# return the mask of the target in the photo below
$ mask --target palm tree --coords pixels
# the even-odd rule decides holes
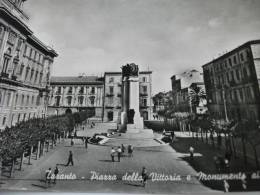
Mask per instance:
[[[192,85],[190,88],[189,97],[190,99],[192,112],[196,113],[196,107],[198,107],[201,101],[206,100],[206,94],[204,90],[204,89],[197,85]]]

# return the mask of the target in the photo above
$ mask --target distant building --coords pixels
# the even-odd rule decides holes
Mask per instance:
[[[252,119],[260,119],[260,93],[259,89],[260,75],[260,40],[254,40],[245,43],[229,52],[221,56],[202,66],[203,68],[205,85],[207,94],[209,111],[214,116],[220,118],[237,119],[239,120],[243,118]]]
[[[192,86],[197,86],[204,90],[203,75],[203,74],[196,70],[190,70],[192,71],[187,71],[181,74],[175,75],[171,77],[172,88],[172,92],[174,109],[175,112],[194,112],[192,106],[191,102],[190,93]],[[206,102],[203,101],[199,103],[202,107],[206,105]]]
[[[29,18],[23,11],[22,6],[25,0],[1,0],[0,3],[0,129],[4,129],[7,126],[15,125],[18,122],[29,119],[33,117],[45,117],[47,109],[47,102],[49,81],[51,73],[51,68],[55,57],[57,57],[57,53],[52,49],[48,47],[33,35],[33,33],[26,23],[28,22]]]
[[[122,76],[121,72],[105,72],[104,79],[105,85],[104,112],[104,121],[113,121],[115,122],[119,120],[121,109],[122,101],[121,103],[121,99],[122,91],[121,93],[122,80]],[[139,82],[140,88],[139,92],[140,104],[140,111],[141,115],[144,119],[145,120],[151,119],[152,113],[152,98],[151,94],[152,86],[152,71],[143,71],[139,72]]]
[[[172,100],[172,91],[168,91],[170,92],[160,92],[153,96],[153,112],[156,113],[157,113],[164,110],[165,109],[165,105],[167,102]]]
[[[81,76],[77,77],[52,77],[50,85],[51,85],[51,92],[49,96],[49,100],[48,115],[59,115],[67,113],[72,113],[80,111],[88,111],[101,120],[103,115],[103,107],[104,85],[103,78],[98,77],[94,76]]]

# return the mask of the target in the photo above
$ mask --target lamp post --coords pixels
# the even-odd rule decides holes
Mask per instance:
[[[225,90],[223,84],[222,87],[222,94],[224,106],[225,119],[227,123],[229,121],[227,113],[227,108],[225,94]]]

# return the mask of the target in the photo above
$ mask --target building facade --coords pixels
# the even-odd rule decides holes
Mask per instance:
[[[104,90],[105,97],[104,98],[104,111],[103,120],[106,121],[112,121],[116,122],[119,120],[121,111],[122,101],[121,103],[122,89],[122,73],[120,72],[106,72],[104,76],[105,89]],[[140,71],[139,74],[139,83],[140,113],[144,120],[148,120],[152,118],[152,112],[153,108],[152,99],[152,71]]]
[[[205,91],[205,89],[203,81],[203,74],[196,70],[192,70],[181,73],[183,74],[174,75],[171,77],[172,91],[174,110],[176,112],[195,112],[192,105],[190,96],[192,88],[195,86],[200,88]],[[201,100],[200,105],[198,106],[205,107],[206,105],[206,101]]]
[[[46,116],[47,106],[48,88],[52,65],[55,57],[57,57],[57,53],[52,49],[48,47],[35,37],[26,23],[28,22],[29,18],[23,11],[22,6],[25,0],[1,0],[0,3],[0,129],[3,129],[7,126],[15,125],[18,122],[34,117],[42,117]]]
[[[49,96],[49,100],[48,115],[59,115],[67,113],[71,113],[81,111],[89,111],[93,115],[101,120],[103,115],[103,109],[104,85],[103,78],[98,77],[94,76],[80,76],[78,77],[52,77],[50,85],[51,85],[51,91]]]
[[[239,120],[243,118],[252,119],[259,119],[260,95],[259,89],[260,73],[260,40],[254,40],[246,43],[202,66],[203,68],[205,85],[208,101],[209,112],[214,116],[220,118],[235,119]]]

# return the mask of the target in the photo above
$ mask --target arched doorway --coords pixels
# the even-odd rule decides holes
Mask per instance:
[[[66,109],[65,113],[68,114],[72,114],[72,112],[70,108],[69,108],[67,109]]]

